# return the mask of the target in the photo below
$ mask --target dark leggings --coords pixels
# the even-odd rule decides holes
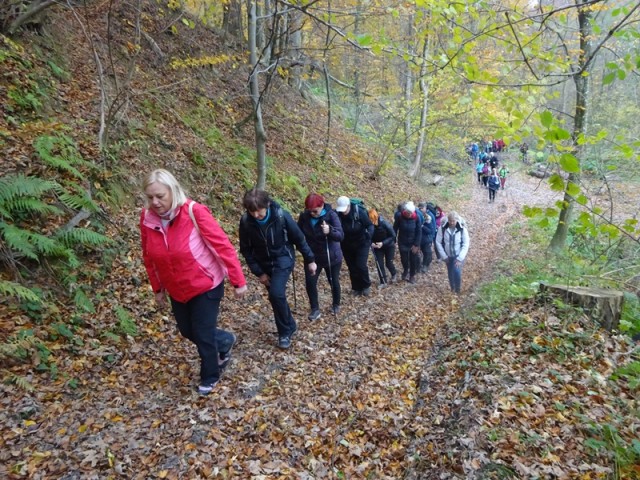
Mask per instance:
[[[328,281],[331,288],[333,305],[336,306],[340,305],[341,301],[341,288],[339,279],[342,262],[341,261],[333,265],[318,268],[315,275],[311,275],[307,268],[305,271],[305,285],[310,304],[311,309],[315,310],[319,308],[318,291],[317,284],[322,270],[324,270]]]

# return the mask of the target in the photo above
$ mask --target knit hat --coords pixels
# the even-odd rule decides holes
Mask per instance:
[[[403,209],[411,213],[414,213],[416,209],[414,203],[411,201],[407,201],[404,205]]]
[[[319,194],[315,193],[310,193],[305,200],[305,208],[310,210],[313,209],[324,206],[325,201],[323,196]]]

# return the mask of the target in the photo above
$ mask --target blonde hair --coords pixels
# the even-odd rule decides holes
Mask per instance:
[[[372,223],[376,226],[378,225],[379,219],[379,215],[375,208],[371,208],[368,212],[368,215]]]
[[[164,169],[155,169],[143,180],[143,191],[146,191],[147,187],[153,183],[159,183],[169,188],[172,194],[172,200],[171,211],[183,205],[187,199],[187,195],[175,177],[168,171]],[[145,207],[149,208],[149,200],[145,197]]]

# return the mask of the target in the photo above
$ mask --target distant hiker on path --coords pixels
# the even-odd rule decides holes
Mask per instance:
[[[496,191],[500,189],[500,179],[497,173],[495,167],[491,173],[488,179],[489,199],[489,203],[495,202]]]
[[[374,259],[380,280],[380,287],[384,288],[397,280],[397,271],[394,263],[396,235],[392,225],[373,208],[368,211],[370,219],[374,226],[374,230],[371,245],[374,255]],[[386,269],[388,269],[392,277],[387,278]]]
[[[509,170],[506,165],[502,165],[498,172],[498,177],[499,175],[500,181],[501,189],[505,190],[504,189]]]
[[[342,226],[337,214],[325,200],[323,196],[316,193],[310,193],[305,200],[305,211],[299,216],[298,224],[314,254],[317,266],[316,274],[312,274],[309,270],[305,270],[305,285],[311,308],[308,319],[312,321],[319,319],[321,315],[319,304],[317,284],[322,270],[325,271],[332,292],[332,314],[338,314],[340,307],[341,299],[340,273],[343,257],[340,243],[344,237]]]
[[[460,293],[461,289],[463,265],[469,248],[469,235],[466,226],[461,225],[460,218],[456,211],[451,211],[447,217],[448,221],[438,230],[436,240],[436,246],[440,259],[446,262],[449,282],[451,290],[456,293]]]
[[[307,243],[304,235],[289,213],[276,202],[271,200],[268,192],[255,188],[246,192],[242,203],[246,211],[241,218],[239,229],[240,250],[245,259],[250,270],[267,289],[269,298],[273,311],[278,334],[278,348],[287,349],[291,346],[291,338],[298,328],[292,314],[286,296],[286,286],[295,264],[294,244],[302,254],[306,268],[314,276],[317,268],[313,252]]]
[[[166,294],[169,294],[172,308],[180,334],[196,345],[200,359],[200,377],[199,394],[206,395],[211,392],[220,379],[221,370],[229,363],[231,350],[236,340],[235,334],[216,328],[220,302],[224,294],[224,280],[227,275],[234,288],[236,298],[242,297],[247,290],[246,281],[234,247],[207,207],[188,199],[180,184],[170,172],[159,168],[147,176],[143,183],[145,206],[141,213],[140,226],[143,259],[157,303],[161,306],[166,305]]]
[[[337,200],[335,211],[338,212],[344,233],[344,238],[342,242],[342,250],[349,272],[353,295],[358,296],[369,296],[371,284],[368,267],[368,257],[374,228],[367,211],[362,205],[351,201],[347,196],[340,196]]]
[[[422,260],[421,273],[427,273],[433,259],[432,248],[436,233],[435,217],[427,208],[427,203],[420,203],[418,207],[423,216],[421,244]]]

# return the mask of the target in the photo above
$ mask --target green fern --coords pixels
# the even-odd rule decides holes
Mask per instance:
[[[26,301],[33,302],[38,304],[42,304],[42,299],[32,290],[17,283],[9,281],[0,280],[0,295],[6,297],[13,297],[18,299],[22,301]]]
[[[95,202],[85,193],[79,194],[74,194],[66,191],[59,194],[58,197],[67,207],[78,210],[85,210],[91,212],[96,212],[100,209]]]
[[[116,306],[114,310],[119,321],[118,330],[124,334],[130,336],[138,336],[138,329],[133,319],[127,310],[120,306]]]
[[[38,214],[59,214],[60,210],[40,200],[40,197],[52,190],[59,188],[59,186],[56,182],[42,179],[38,177],[28,177],[21,174],[19,175],[10,175],[0,179],[0,215],[12,219],[14,214],[18,213],[25,214],[35,213]]]
[[[49,135],[43,135],[37,138],[33,144],[35,150],[39,157],[47,164],[59,170],[70,173],[79,179],[83,179],[84,175],[75,166],[86,165],[86,162],[81,157],[73,140],[65,135],[60,134],[55,136]]]
[[[34,389],[33,385],[24,377],[16,375],[15,373],[5,370],[3,370],[3,383],[12,383],[14,384],[23,390],[31,393]]]
[[[37,250],[30,240],[32,232],[1,222],[0,223],[0,232],[8,247],[12,250],[20,253],[28,258],[38,261],[39,260]]]
[[[79,244],[86,247],[92,246],[94,247],[106,245],[111,243],[111,239],[99,233],[88,229],[77,227],[57,235],[57,237],[61,242],[70,247],[76,246]]]
[[[94,305],[83,289],[79,288],[75,291],[74,298],[74,302],[77,307],[89,313],[95,313],[95,309]]]

